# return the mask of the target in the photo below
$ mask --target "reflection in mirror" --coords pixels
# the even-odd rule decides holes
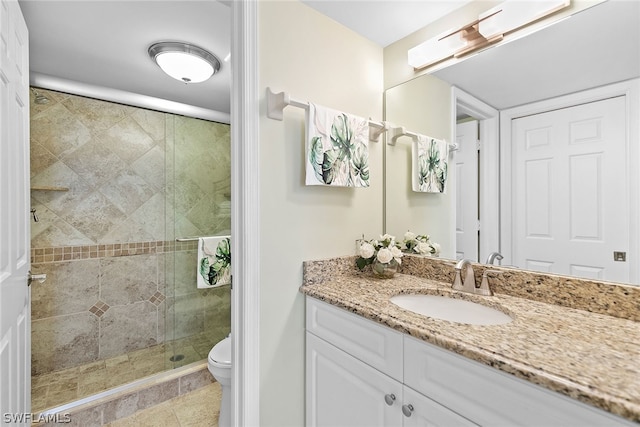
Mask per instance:
[[[400,234],[407,230],[429,234],[442,245],[444,258],[465,257],[484,262],[489,252],[498,251],[506,255],[501,264],[560,274],[638,284],[639,213],[637,196],[640,179],[636,171],[640,158],[639,144],[640,2],[610,0],[592,7],[526,37],[485,51],[431,75],[424,75],[387,90],[385,98],[385,120],[429,136],[456,139],[479,132],[471,120],[480,119],[480,154],[477,171],[460,166],[463,150],[451,157],[446,195],[412,193],[409,181],[411,150],[409,140],[387,149],[385,214],[387,232]],[[584,143],[559,142],[557,135],[545,142],[532,137],[543,135],[553,125],[516,122],[523,116],[547,117],[542,113],[548,110],[569,111],[570,105],[590,103],[609,97],[622,97],[622,110],[613,111],[613,128],[621,131],[622,160],[613,163],[612,169],[624,172],[621,178],[613,177],[611,185],[606,182],[602,148],[588,149]],[[461,88],[464,93],[497,109],[500,113],[499,154],[485,155],[482,125],[483,117],[475,117],[457,97],[445,93],[447,87]],[[496,220],[482,228],[476,242],[464,243],[455,236],[463,217],[473,210],[473,198],[465,194],[461,200],[467,204],[461,207],[460,193],[467,192],[478,187],[479,220]],[[596,117],[592,111],[585,116],[565,119],[565,132],[600,132],[607,123],[590,120]],[[547,144],[553,149],[541,157],[527,158],[517,142],[517,131],[527,144]],[[622,200],[623,215],[618,208],[610,221],[605,211],[614,200]],[[581,251],[590,255],[599,244],[603,251],[592,259],[566,257]],[[612,228],[622,222],[625,226],[616,228],[622,243],[611,243]],[[558,144],[584,149],[558,155]],[[467,184],[464,176],[480,176],[480,184]],[[493,216],[481,207],[494,204],[500,204]],[[527,253],[526,246],[543,244],[536,254]],[[496,173],[495,184],[481,177],[492,171]],[[554,206],[553,198],[567,200],[566,207]],[[577,239],[588,245],[578,250],[573,245]],[[465,123],[459,131],[453,130],[457,121]]]
[[[441,256],[452,259],[455,248],[452,241],[452,231],[454,223],[451,193],[448,189],[452,187],[450,168],[445,186],[447,190],[444,194],[436,193],[421,193],[412,191],[411,171],[412,167],[412,138],[408,136],[398,138],[395,145],[387,144],[385,162],[385,232],[400,238],[409,230],[417,234],[430,236],[430,240],[441,245]],[[391,124],[405,127],[408,131],[451,142],[451,113],[452,115],[450,88],[449,84],[433,76],[426,75],[390,89],[385,92],[385,120]]]

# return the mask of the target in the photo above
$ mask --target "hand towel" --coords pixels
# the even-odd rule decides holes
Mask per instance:
[[[448,164],[448,145],[445,140],[440,140],[422,135],[418,135],[414,140],[412,146],[412,188],[414,192],[444,193],[447,176]]]
[[[198,259],[197,272],[197,288],[211,288],[226,285],[231,283],[231,255],[230,236],[215,236],[213,237],[202,237],[198,239],[198,251],[197,255]]]
[[[347,187],[369,187],[368,140],[369,130],[368,120],[363,118],[324,107],[310,104],[306,114],[306,185],[323,185]]]

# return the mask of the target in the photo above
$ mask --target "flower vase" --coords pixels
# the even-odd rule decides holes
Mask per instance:
[[[392,278],[397,271],[399,265],[395,259],[393,259],[387,263],[383,263],[375,259],[372,264],[372,270],[375,275],[381,278]]]

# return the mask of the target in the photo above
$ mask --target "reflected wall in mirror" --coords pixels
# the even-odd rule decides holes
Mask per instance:
[[[498,110],[500,115],[499,135],[494,142],[501,150],[489,156],[482,153],[487,141],[480,141],[478,201],[480,221],[496,220],[480,230],[477,255],[457,243],[455,230],[468,207],[461,209],[455,195],[460,192],[459,151],[451,157],[446,195],[411,193],[411,186],[397,179],[410,173],[410,141],[400,142],[397,147],[387,147],[386,172],[386,231],[392,234],[406,231],[406,223],[413,231],[431,234],[443,247],[443,256],[450,258],[462,256],[484,262],[489,251],[498,250],[506,256],[501,264],[565,275],[639,284],[639,206],[640,178],[636,170],[640,160],[639,138],[640,130],[640,2],[611,0],[578,12],[570,17],[521,39],[491,48],[463,61],[429,75],[424,75],[387,90],[385,101],[385,119],[413,131],[435,137],[448,137],[443,123],[430,121],[436,117],[447,121],[449,138],[458,139],[454,122],[471,120],[464,103],[456,102],[454,96],[432,91],[428,94],[417,95],[419,87],[454,87]],[[624,173],[611,184],[605,183],[606,170],[601,168],[610,154],[599,148],[579,152],[571,148],[587,146],[576,138],[560,143],[551,124],[532,125],[530,130],[521,130],[522,116],[542,116],[545,111],[569,111],[571,106],[619,96],[622,110],[613,111],[613,130],[621,141],[621,159],[611,167]],[[600,113],[589,112],[582,118],[571,116],[565,120],[565,133],[592,131],[601,139],[604,121],[592,120]],[[535,144],[534,135],[552,135],[547,142],[551,150],[543,157],[525,158],[522,149]],[[603,247],[602,252],[593,259],[565,257],[577,251],[573,245],[576,240],[586,244],[585,253],[595,253],[595,246]],[[621,201],[624,214],[613,214],[609,220],[605,212],[614,200]],[[543,249],[536,254],[527,253],[521,241],[528,239]],[[487,195],[490,204],[499,204],[495,218],[487,218]],[[483,180],[482,175],[492,171],[499,172],[499,181]],[[546,161],[558,157],[558,144],[563,145],[563,161]],[[565,207],[556,206],[554,199],[569,200]],[[573,177],[578,181],[561,181],[558,174]],[[617,234],[621,243],[611,243],[611,233]],[[605,136],[604,147],[609,143],[611,137]],[[496,237],[489,246],[485,240]],[[518,146],[518,131],[523,142]]]
[[[416,142],[409,136],[402,136],[397,139],[395,145],[389,145],[389,134],[387,140],[385,163],[385,231],[401,240],[405,232],[409,231],[422,235],[429,235],[432,241],[441,245],[441,256],[451,258],[455,248],[451,240],[451,231],[455,220],[452,216],[451,181],[450,165],[445,187],[445,194],[413,192],[412,187],[412,145]],[[387,90],[385,94],[385,120],[392,126],[402,126],[411,132],[451,142],[451,115],[453,111],[451,104],[451,85],[435,77],[426,75]]]

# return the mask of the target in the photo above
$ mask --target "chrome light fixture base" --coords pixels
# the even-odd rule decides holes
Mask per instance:
[[[220,60],[214,55],[208,51],[198,46],[183,42],[163,41],[155,43],[148,48],[148,54],[163,71],[174,79],[187,83],[196,83],[205,81],[220,70],[221,64]]]

